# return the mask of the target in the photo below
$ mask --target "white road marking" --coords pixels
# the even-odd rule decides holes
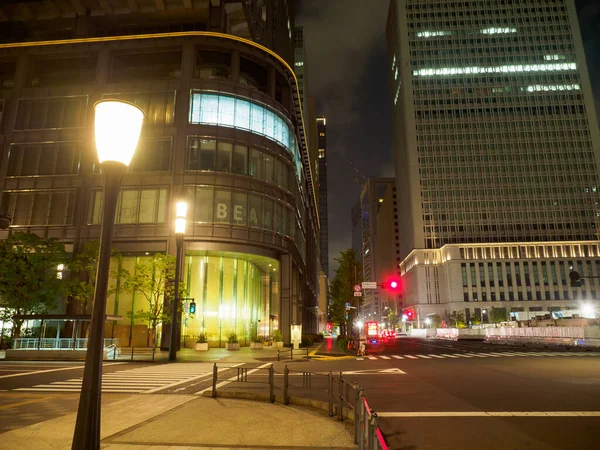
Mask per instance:
[[[400,418],[413,417],[419,417],[423,418],[432,417],[521,417],[600,417],[600,411],[506,411],[452,411],[430,412],[385,412],[377,411],[378,417]]]
[[[361,357],[357,357],[356,360],[361,361],[363,361],[365,359]]]
[[[216,388],[222,387],[232,382],[237,380],[237,376],[233,376],[227,380],[221,382],[216,385]],[[254,369],[248,371],[246,375],[249,375],[261,369],[268,367],[273,364],[269,363],[266,363]],[[201,394],[208,391],[212,391],[212,386],[195,393],[195,395],[203,395]],[[232,366],[226,368],[236,367],[243,364],[239,364]],[[219,371],[223,370],[227,370],[225,369],[218,369]]]
[[[85,367],[82,365],[72,367],[65,367],[61,368],[33,371],[15,374],[5,375],[0,376],[0,378],[7,378],[37,374],[69,370],[79,369],[83,369]],[[102,365],[104,366],[114,365],[121,364],[126,364],[126,362],[116,362],[112,363],[106,363]]]
[[[379,356],[381,357],[381,359],[387,360],[391,359],[390,357],[383,355]]]
[[[392,358],[398,359],[402,360],[400,359],[405,359],[401,356],[397,355],[392,355]]]
[[[495,358],[502,357],[496,354],[490,353],[478,353],[475,355],[482,355],[486,356],[497,357]]]
[[[445,359],[445,357],[443,356],[432,354],[430,354],[431,357],[441,359]]]
[[[378,359],[374,356],[368,356],[366,357],[370,360],[375,360]]]
[[[459,357],[454,355],[448,354],[440,354],[443,356],[450,358],[459,358]]]
[[[461,358],[459,357],[468,358],[472,358],[473,356],[474,355],[458,354],[452,354],[456,357]]]
[[[425,359],[433,359],[429,356],[423,355],[416,355],[417,357]]]
[[[406,358],[413,359],[419,359],[415,356],[410,355],[406,355],[405,354]]]

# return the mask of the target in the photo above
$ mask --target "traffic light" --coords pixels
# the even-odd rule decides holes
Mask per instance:
[[[189,313],[191,314],[195,314],[196,312],[196,305],[195,301],[192,301],[189,306]]]
[[[571,287],[580,287],[581,285],[581,278],[578,272],[574,271],[572,271],[569,273],[570,283]]]
[[[406,312],[407,320],[409,321],[413,321],[414,319],[414,311],[412,310],[407,310]]]
[[[381,283],[381,288],[387,291],[394,293],[400,292],[401,287],[401,283],[400,279],[395,277],[392,277]]]

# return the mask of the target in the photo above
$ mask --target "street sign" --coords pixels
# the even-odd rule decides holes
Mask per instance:
[[[377,289],[377,283],[375,282],[362,282],[362,289]]]
[[[357,284],[355,285],[354,286],[354,292],[361,292],[362,289],[361,285]]]
[[[356,297],[360,297],[362,296],[362,292],[354,292],[354,296]]]
[[[351,307],[351,303],[350,302],[346,302],[345,305],[346,308],[350,308]]]

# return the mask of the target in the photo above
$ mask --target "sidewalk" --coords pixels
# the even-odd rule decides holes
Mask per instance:
[[[312,449],[317,450],[332,449],[347,450],[356,448],[353,437],[353,424],[334,420],[319,410],[292,406],[223,398],[212,399],[196,395],[137,395],[102,406],[102,448],[110,450],[140,450],[149,448],[154,450],[215,449],[223,450],[278,449]],[[0,449],[47,450],[69,450],[71,445],[76,414],[72,413],[61,417],[0,434]]]

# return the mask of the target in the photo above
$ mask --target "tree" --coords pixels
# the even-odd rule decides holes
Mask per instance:
[[[490,312],[489,316],[490,318],[490,322],[495,323],[504,322],[502,321],[507,321],[507,316],[506,309],[504,308],[497,308],[493,307]]]
[[[389,328],[396,331],[396,327],[399,321],[399,318],[395,311],[394,311],[390,309],[387,315],[387,319],[388,327]]]
[[[23,320],[15,318],[16,315],[43,313],[54,307],[62,285],[62,280],[57,277],[57,266],[66,262],[66,254],[64,245],[55,239],[45,239],[33,234],[25,233],[14,233],[4,240],[0,241],[0,297],[7,316],[13,324],[14,330],[13,335],[16,339],[20,336]]]
[[[334,260],[339,264],[333,280],[330,286],[330,295],[329,320],[340,324],[341,333],[347,335],[346,324],[346,303],[350,303],[357,308],[362,304],[362,296],[359,301],[355,301],[353,286],[362,282],[362,264],[357,260],[354,250],[349,249],[341,252],[340,257]]]
[[[452,327],[457,328],[464,328],[466,327],[464,314],[462,312],[458,311],[453,311],[449,317],[449,321]]]
[[[149,331],[147,338],[147,345],[155,345],[156,335],[156,329],[159,323],[171,323],[170,311],[164,310],[164,299],[173,299],[174,287],[172,282],[175,278],[175,257],[171,255],[156,253],[144,264],[136,264],[134,275],[126,270],[122,270],[121,275],[123,279],[123,288],[125,292],[141,294],[146,299],[148,308],[144,308],[137,311],[128,311],[128,316],[147,323]],[[181,282],[181,294],[185,288]]]
[[[79,253],[73,255],[68,265],[71,273],[69,279],[65,284],[65,289],[70,298],[76,302],[76,309],[85,313],[89,313],[93,299],[97,269],[97,264],[99,252],[99,241],[87,241],[82,249]]]

